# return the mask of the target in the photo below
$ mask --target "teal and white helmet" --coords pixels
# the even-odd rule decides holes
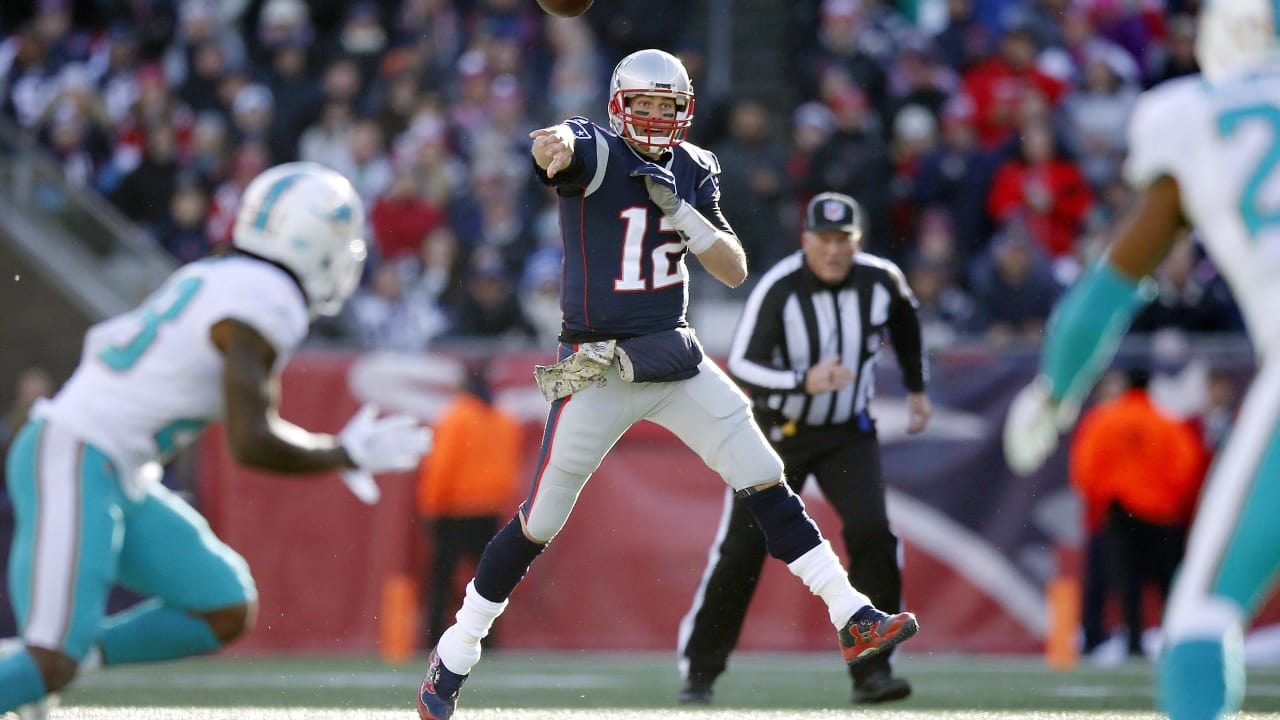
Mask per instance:
[[[1271,0],[1206,0],[1200,13],[1196,41],[1195,54],[1203,75],[1209,82],[1216,82],[1272,64],[1280,63],[1280,39],[1277,35],[1278,25],[1276,3]]]
[[[271,167],[252,180],[243,194],[233,231],[233,245],[240,250],[279,263],[295,275],[305,293],[311,316],[335,315],[358,286],[367,252],[363,238],[365,219],[362,202],[352,184],[341,174],[317,163],[295,162]]]

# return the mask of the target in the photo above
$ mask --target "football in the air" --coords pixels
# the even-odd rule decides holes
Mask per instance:
[[[568,18],[580,15],[590,8],[594,0],[537,0],[539,6],[546,12],[554,16]]]

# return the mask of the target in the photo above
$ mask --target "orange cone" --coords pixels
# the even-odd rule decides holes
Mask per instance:
[[[397,664],[409,662],[412,658],[417,637],[417,586],[410,576],[403,574],[393,574],[386,577],[382,587],[381,610],[379,626],[379,647],[380,655],[384,662]]]
[[[1078,660],[1079,649],[1077,640],[1080,621],[1080,602],[1081,592],[1079,579],[1069,576],[1060,576],[1051,580],[1046,589],[1046,604],[1048,616],[1045,656],[1047,667],[1057,670],[1067,670],[1075,667]]]

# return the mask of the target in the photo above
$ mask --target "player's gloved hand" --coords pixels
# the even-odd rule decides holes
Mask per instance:
[[[650,198],[666,216],[670,217],[676,213],[685,202],[677,194],[676,180],[672,172],[668,169],[655,163],[649,162],[640,166],[630,174],[635,177],[643,177]]]
[[[430,450],[433,434],[414,418],[407,415],[399,414],[379,418],[377,408],[372,404],[366,404],[352,417],[338,435],[340,443],[358,469],[370,473],[405,471],[415,468],[422,456]]]
[[[1003,432],[1003,447],[1007,463],[1016,474],[1025,476],[1040,468],[1057,447],[1059,434],[1074,422],[1077,409],[1072,403],[1057,404],[1050,397],[1044,382],[1038,378],[1018,392],[1010,406]]]
[[[380,488],[370,472],[358,469],[344,469],[341,473],[341,477],[346,487],[358,500],[367,505],[375,505],[379,500],[381,495]]]

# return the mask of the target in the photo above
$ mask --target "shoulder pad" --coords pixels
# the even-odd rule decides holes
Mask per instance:
[[[692,161],[698,166],[702,168],[712,175],[719,175],[721,170],[717,156],[711,151],[688,142],[683,142],[677,147],[684,149]]]

